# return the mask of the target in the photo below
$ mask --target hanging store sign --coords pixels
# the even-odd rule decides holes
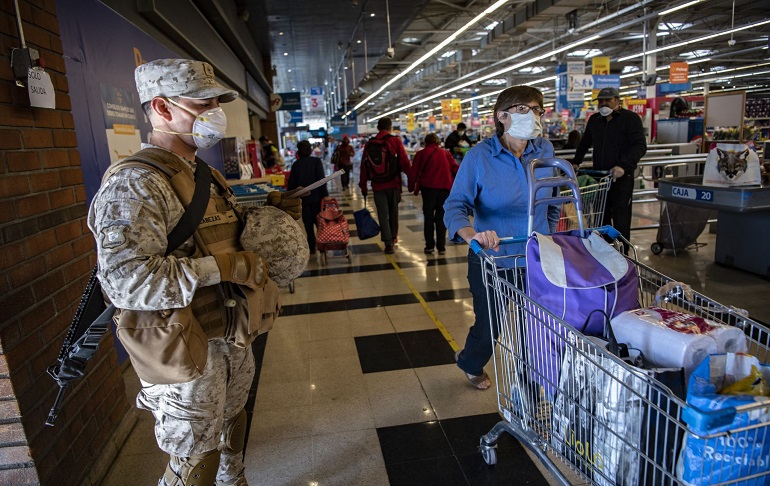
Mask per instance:
[[[592,59],[592,75],[610,75],[610,58],[605,56],[598,56],[593,58]],[[592,91],[592,99],[595,99],[601,89],[602,88],[595,87]]]
[[[682,84],[688,82],[689,70],[689,66],[687,62],[673,62],[670,64],[669,75],[669,83],[674,84]]]
[[[415,127],[415,114],[413,113],[407,113],[406,116],[406,129],[409,133],[410,132],[414,131]]]
[[[305,108],[307,112],[325,112],[324,96],[320,94],[313,95],[311,94],[307,99],[308,101]]]
[[[461,99],[451,99],[451,122],[456,124],[462,122],[462,116]]]
[[[274,93],[270,95],[270,101],[271,111],[290,110],[302,110],[300,93]]]
[[[450,123],[452,118],[452,109],[451,100],[447,99],[445,100],[441,100],[441,121],[444,123]]]
[[[599,75],[593,75],[594,84],[593,89],[600,90],[606,88],[614,88],[619,89],[621,85],[620,75]]]

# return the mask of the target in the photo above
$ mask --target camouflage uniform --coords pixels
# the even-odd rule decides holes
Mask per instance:
[[[105,292],[117,309],[162,310],[189,306],[198,289],[220,284],[220,272],[214,256],[194,256],[196,246],[192,237],[168,256],[164,256],[169,232],[175,227],[184,212],[184,208],[166,178],[155,170],[138,167],[128,167],[117,171],[105,180],[91,203],[87,222],[96,239],[100,281]],[[156,419],[155,435],[160,448],[172,456],[170,468],[176,476],[184,477],[179,465],[194,456],[222,450],[216,483],[246,485],[241,451],[234,453],[229,447],[227,422],[242,415],[254,373],[254,360],[250,346],[239,347],[227,342],[224,337],[213,337],[208,340],[208,360],[202,376],[182,384],[161,385],[144,382],[137,398],[137,406],[152,412]],[[181,96],[198,99],[219,98],[221,102],[232,101],[238,94],[220,86],[215,80],[212,67],[205,63],[183,60],[160,60],[140,66],[136,71],[137,86],[142,104],[158,96]],[[215,194],[222,190],[213,183],[210,190]],[[195,170],[195,162],[179,157],[185,162]]]
[[[87,223],[96,237],[101,284],[113,304],[122,309],[155,310],[190,306],[196,289],[219,283],[219,271],[213,257],[190,258],[196,248],[192,237],[168,257],[164,257],[168,235],[185,210],[167,180],[153,169],[127,168],[118,172],[105,181],[92,202]],[[173,456],[187,457],[213,450],[219,446],[223,422],[231,419],[244,408],[254,373],[254,362],[251,347],[241,348],[226,342],[224,338],[209,339],[207,365],[201,377],[186,383],[170,385],[158,385],[142,382],[143,388],[137,397],[137,406],[152,412],[156,419],[155,435],[160,449]],[[241,455],[223,452],[217,479],[226,483],[243,474],[244,468]],[[219,190],[212,184],[212,191]]]

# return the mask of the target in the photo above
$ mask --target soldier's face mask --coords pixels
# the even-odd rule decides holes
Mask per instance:
[[[212,147],[221,140],[225,136],[227,123],[226,115],[220,106],[219,107],[197,114],[188,108],[171,99],[166,98],[166,101],[186,111],[195,117],[192,127],[191,132],[186,133],[182,132],[167,131],[158,129],[154,129],[166,133],[181,135],[191,135],[196,146],[201,149],[207,149]]]

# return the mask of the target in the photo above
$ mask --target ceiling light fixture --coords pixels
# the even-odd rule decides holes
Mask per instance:
[[[644,52],[636,53],[636,54],[619,58],[617,62],[622,62],[646,55],[664,51],[695,43],[700,43],[706,40],[726,35],[756,27],[759,27],[763,25],[770,24],[770,19],[750,24],[734,29],[704,36],[673,44],[668,45],[663,47]]]
[[[537,56],[528,58],[527,60],[499,70],[481,77],[474,79],[432,95],[412,103],[405,105],[367,120],[370,122],[374,121],[384,116],[401,111],[417,104],[439,97],[457,90],[501,75],[508,72],[516,70],[541,60],[546,59],[553,55],[566,51],[601,38],[601,34],[596,34],[575,42]],[[526,54],[525,51],[519,54]]]
[[[482,12],[452,34],[412,64],[406,69],[402,71],[369,96],[357,104],[353,109],[356,110],[372,99],[378,94],[399,79],[418,67],[437,52],[441,51],[444,47],[453,41],[461,34],[507,3],[509,0],[499,0],[488,7]]]
[[[692,0],[694,1],[687,2],[683,4],[679,5],[663,11],[659,13],[659,17],[662,17],[669,14],[674,12],[691,6],[702,2],[703,0]]]

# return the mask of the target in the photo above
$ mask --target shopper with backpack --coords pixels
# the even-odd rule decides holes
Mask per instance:
[[[392,122],[390,118],[384,117],[378,121],[378,134],[367,142],[363,151],[359,186],[363,196],[367,197],[369,180],[373,191],[376,209],[381,230],[381,239],[385,246],[384,253],[389,254],[394,254],[394,245],[397,240],[398,230],[398,204],[400,200],[402,181],[401,172],[409,174],[411,167],[408,156],[399,137],[391,135],[392,127]]]

